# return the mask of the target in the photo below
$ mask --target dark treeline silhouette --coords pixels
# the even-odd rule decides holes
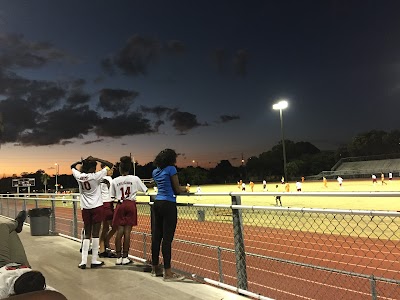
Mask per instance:
[[[368,132],[360,134],[353,138],[351,142],[346,145],[342,145],[335,150],[329,151],[322,151],[309,142],[295,142],[285,139],[285,144],[287,160],[287,172],[290,180],[296,180],[303,176],[315,175],[325,170],[330,170],[335,163],[341,158],[349,157],[364,156],[399,153],[400,131],[396,130],[389,132],[373,130]],[[208,169],[190,166],[183,168],[179,168],[179,179],[182,184],[190,183],[192,185],[234,183],[241,179],[245,181],[260,181],[264,179],[268,181],[278,181],[283,173],[282,143],[280,142],[269,150],[258,155],[250,157],[240,167],[232,166],[229,160],[221,160],[214,168]],[[36,186],[31,188],[31,192],[35,190],[41,192],[45,191],[45,186],[53,193],[55,189],[55,176],[48,176],[43,170],[39,170],[34,173],[23,173],[19,176],[15,175],[0,179],[0,193],[15,192],[16,188],[12,187],[12,178],[35,178]],[[135,171],[136,175],[143,179],[149,179],[154,168],[152,162],[142,165],[135,161],[135,167],[131,166],[131,175]],[[77,191],[77,184],[72,175],[62,174],[58,176],[59,190],[66,190]],[[113,177],[119,176],[118,163],[116,163],[116,170]],[[20,193],[27,192],[27,189],[20,189]]]

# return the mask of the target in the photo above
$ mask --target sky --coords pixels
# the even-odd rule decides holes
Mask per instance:
[[[310,142],[322,150],[334,150],[340,145],[349,143],[355,135],[375,129],[388,131],[398,129],[400,85],[400,1],[331,1],[289,0],[275,1],[231,1],[123,0],[115,1],[93,0],[0,0],[0,111],[3,121],[0,154],[0,176],[43,170],[54,175],[57,162],[60,174],[70,174],[70,164],[89,155],[117,162],[120,156],[131,154],[140,165],[148,164],[163,148],[173,148],[179,153],[178,166],[198,165],[205,168],[214,167],[221,159],[227,159],[234,165],[239,165],[242,160],[269,150],[281,140],[279,111],[274,111],[271,105],[285,98],[290,106],[282,112],[285,139]]]

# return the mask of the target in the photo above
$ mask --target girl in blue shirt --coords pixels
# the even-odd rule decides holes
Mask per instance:
[[[176,195],[184,193],[185,189],[179,185],[179,181],[176,167],[175,167],[177,155],[175,151],[171,149],[165,149],[156,156],[154,163],[156,169],[153,170],[152,176],[157,186],[158,192],[152,207],[152,269],[151,276],[163,276],[162,268],[159,265],[159,258],[160,246],[162,245],[162,251],[164,267],[164,281],[178,281],[184,279],[184,276],[179,275],[171,271],[171,255],[172,243],[176,228],[177,222],[177,218]]]

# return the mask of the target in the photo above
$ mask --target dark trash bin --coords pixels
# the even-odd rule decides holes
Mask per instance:
[[[28,215],[30,218],[30,227],[31,235],[34,236],[49,235],[50,223],[51,208],[33,208],[35,209],[31,209],[28,211]]]

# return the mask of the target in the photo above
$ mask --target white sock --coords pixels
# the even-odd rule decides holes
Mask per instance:
[[[101,262],[97,261],[99,250],[99,238],[92,238],[92,264],[99,263]]]
[[[83,240],[82,249],[82,260],[80,265],[85,264],[87,264],[88,253],[90,244],[90,239],[85,239]]]

